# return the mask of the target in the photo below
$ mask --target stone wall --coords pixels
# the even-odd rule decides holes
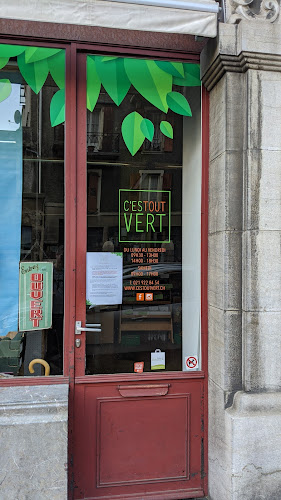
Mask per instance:
[[[281,260],[280,255],[281,223],[281,27],[277,24],[243,20],[238,24],[220,24],[218,39],[209,42],[202,54],[203,81],[210,92],[210,156],[209,201],[209,454],[209,491],[211,500],[281,500],[281,464],[280,460],[281,438],[281,344],[280,340],[281,322]]]
[[[68,385],[53,385],[9,387],[0,387],[0,500],[67,500],[67,449],[68,391]]]

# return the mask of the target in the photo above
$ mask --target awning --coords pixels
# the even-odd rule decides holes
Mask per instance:
[[[197,0],[193,1],[181,0],[52,0],[0,0],[1,11],[0,18],[49,22],[57,22],[66,24],[85,25],[114,28],[158,32],[189,34],[207,37],[215,37],[217,32],[217,16],[219,8],[217,2],[213,0]]]

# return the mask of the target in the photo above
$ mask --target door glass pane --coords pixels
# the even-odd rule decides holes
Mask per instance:
[[[200,232],[201,196],[201,123],[199,65],[187,64],[96,56],[88,56],[87,65],[87,265],[87,324],[102,326],[86,334],[86,374],[143,372],[194,370],[200,369]]]
[[[1,377],[20,375],[30,375],[29,364],[34,358],[48,362],[51,375],[62,374],[63,346],[64,266],[64,107],[65,51],[60,49],[6,45],[0,44],[0,57],[2,66],[0,80],[0,164],[1,174],[0,197],[0,245],[1,267],[0,308],[0,367]],[[44,375],[44,367],[36,363],[34,375]]]

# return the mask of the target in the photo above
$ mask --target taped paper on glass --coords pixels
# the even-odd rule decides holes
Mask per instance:
[[[86,269],[86,302],[88,306],[103,305],[113,305],[122,304],[123,272],[123,253],[99,252],[87,252]]]

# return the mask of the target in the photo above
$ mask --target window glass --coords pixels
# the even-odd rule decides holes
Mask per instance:
[[[63,346],[64,266],[64,124],[65,51],[60,49],[0,44],[1,73],[0,78],[0,167],[1,173],[0,196],[0,251],[1,273],[0,302],[0,377],[21,375],[30,376],[29,363],[35,359],[49,365],[51,375],[62,374]],[[37,362],[32,369],[35,375],[43,375],[46,369]]]
[[[95,325],[92,332],[87,332],[86,358],[86,374],[200,370],[200,247],[201,183],[201,92],[198,65],[115,57],[88,56],[87,65],[87,199],[88,203],[87,224],[87,324]]]

